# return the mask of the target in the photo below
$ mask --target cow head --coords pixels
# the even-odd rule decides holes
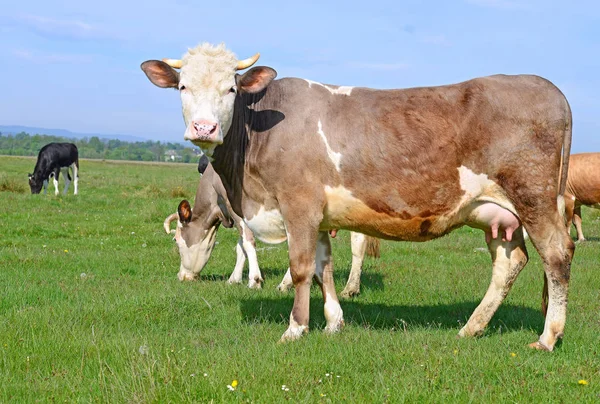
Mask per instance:
[[[235,98],[245,93],[258,93],[265,89],[276,76],[276,71],[268,67],[255,67],[240,75],[235,71],[246,69],[257,61],[259,54],[245,60],[238,61],[234,54],[223,45],[215,46],[208,44],[202,44],[186,53],[181,60],[164,59],[163,61],[151,60],[142,63],[141,67],[151,82],[160,88],[176,88],[180,93],[184,120],[186,125],[184,138],[199,146],[210,158],[215,147],[223,142],[233,122]],[[173,68],[180,68],[179,72]]]
[[[170,234],[170,222],[176,219],[178,220],[174,238],[178,246],[181,260],[180,269],[178,275],[179,281],[190,280],[194,280],[199,274],[205,266],[210,256],[216,240],[216,235],[219,225],[223,224],[226,227],[232,227],[233,224],[231,218],[225,214],[221,206],[215,204],[211,209],[207,209],[198,215],[193,215],[191,207],[187,200],[182,200],[178,207],[177,213],[171,215],[164,220],[164,227],[166,232]]]
[[[35,175],[33,174],[28,174],[28,178],[29,184],[31,191],[32,194],[38,194],[40,193],[43,186],[43,181],[37,179]]]

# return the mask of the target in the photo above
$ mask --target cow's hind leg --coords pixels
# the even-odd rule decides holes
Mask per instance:
[[[352,261],[351,271],[346,285],[344,289],[341,293],[341,297],[351,297],[360,294],[360,286],[362,267],[366,250],[367,240],[366,235],[359,233],[351,232],[351,239]]]
[[[66,195],[71,182],[71,177],[69,174],[69,167],[67,167],[63,169],[63,175],[65,178],[65,183],[63,191],[63,195]]]
[[[78,193],[78,172],[79,168],[78,164],[78,160],[72,164],[73,175],[74,189],[74,195],[77,195]]]
[[[565,229],[564,222],[556,210],[551,221],[543,219],[549,217],[540,215],[533,221],[526,223],[527,229],[531,240],[542,259],[548,287],[548,306],[545,323],[544,330],[538,341],[529,346],[542,350],[552,351],[557,340],[563,336],[565,323],[571,260],[574,254],[575,245]]]
[[[523,229],[521,225],[513,234],[511,241],[503,241],[501,236],[494,239],[488,237],[488,248],[490,252],[493,264],[492,277],[489,287],[483,299],[471,316],[466,325],[459,331],[459,336],[475,336],[481,334],[508,293],[518,275],[527,262],[528,258],[523,235]]]
[[[316,249],[316,264],[315,277],[321,288],[324,301],[324,312],[327,323],[325,331],[329,333],[334,333],[340,330],[344,326],[343,313],[336,294],[333,276],[333,262],[331,254],[331,246],[328,231],[323,231],[319,233]]]

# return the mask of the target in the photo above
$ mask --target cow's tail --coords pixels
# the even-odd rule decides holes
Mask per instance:
[[[563,137],[563,143],[559,176],[559,191],[557,197],[557,204],[558,210],[561,215],[566,227],[566,213],[564,196],[566,189],[571,146],[572,140],[572,115],[569,103],[563,95],[563,97],[565,104],[565,123]],[[541,307],[543,316],[546,316],[548,305],[548,281],[545,271],[544,273],[544,284],[542,294],[542,303]]]
[[[366,244],[367,242],[366,250],[366,254],[371,257],[378,258],[380,257],[380,239],[369,236],[366,236]]]

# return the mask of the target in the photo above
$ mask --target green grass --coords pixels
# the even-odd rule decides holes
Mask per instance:
[[[213,255],[199,282],[181,283],[176,278],[180,258],[171,237],[163,233],[162,220],[175,210],[182,196],[193,199],[198,176],[194,165],[143,164],[81,161],[80,196],[62,196],[29,194],[26,177],[35,163],[34,159],[1,157],[0,168],[0,206],[0,402],[247,402],[483,402],[598,402],[600,398],[600,272],[598,266],[600,247],[600,218],[598,212],[584,208],[584,232],[589,241],[578,245],[573,265],[565,340],[551,353],[536,352],[526,347],[541,334],[544,320],[540,313],[542,272],[539,256],[529,244],[531,259],[482,338],[458,339],[454,338],[484,294],[492,272],[482,232],[464,228],[431,243],[382,243],[382,259],[367,260],[360,297],[342,301],[347,326],[338,334],[330,337],[321,332],[325,324],[319,288],[312,288],[310,333],[297,343],[277,344],[286,328],[294,294],[281,294],[275,290],[288,265],[286,246],[259,245],[258,256],[265,279],[263,291],[225,283],[235,263],[236,231],[221,228]],[[349,232],[340,232],[333,244],[338,293],[343,288],[350,268]],[[226,388],[235,379],[240,383],[233,393]]]

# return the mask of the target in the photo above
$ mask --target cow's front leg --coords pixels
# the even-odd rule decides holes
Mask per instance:
[[[256,251],[256,243],[252,232],[242,221],[241,225],[242,231],[242,239],[244,251],[248,259],[249,269],[249,278],[248,287],[252,289],[260,289],[264,281],[259,266]]]
[[[331,254],[331,246],[328,231],[319,232],[316,249],[316,263],[315,278],[321,287],[324,301],[324,312],[327,324],[324,332],[333,333],[337,332],[344,326],[343,313],[336,294],[333,276],[333,262]]]
[[[573,222],[576,228],[578,240],[576,241],[580,242],[585,241],[585,238],[583,234],[582,227],[581,205],[575,208],[573,214]]]
[[[318,230],[318,226],[310,227],[301,224],[297,226],[289,223],[287,225],[290,265],[290,270],[295,290],[294,306],[290,315],[290,323],[288,328],[281,338],[281,342],[293,340],[300,338],[303,334],[308,332],[310,291],[313,276],[315,275],[315,258]]]
[[[241,283],[243,270],[246,259],[246,255],[242,246],[243,242],[241,235],[236,246],[236,263],[233,271],[228,281],[229,284],[234,284]]]

